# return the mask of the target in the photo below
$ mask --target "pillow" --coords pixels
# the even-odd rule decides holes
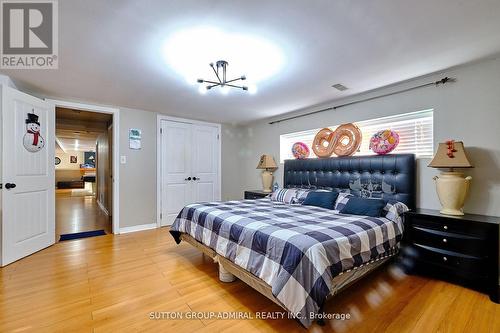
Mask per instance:
[[[334,209],[334,204],[338,195],[338,191],[315,191],[308,194],[302,205],[307,205],[320,207],[328,209]]]
[[[384,200],[378,199],[372,199],[356,197],[350,197],[344,207],[340,211],[340,213],[347,214],[361,215],[365,216],[378,217],[382,216],[382,211],[386,204]]]
[[[306,198],[308,194],[311,190],[305,189],[292,188],[286,189],[281,188],[273,192],[271,196],[271,200],[276,202],[280,202],[288,204],[301,204]]]
[[[384,213],[386,218],[394,222],[401,222],[402,224],[402,216],[405,212],[409,211],[409,209],[404,203],[397,201],[393,200],[389,200],[385,206],[383,210]]]
[[[348,192],[341,192],[339,193],[334,206],[334,210],[335,210],[339,211],[343,209],[350,198],[354,197],[354,195],[353,195]]]

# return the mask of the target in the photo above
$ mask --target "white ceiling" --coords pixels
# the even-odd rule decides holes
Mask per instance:
[[[436,0],[378,0],[368,1],[238,0],[226,1],[206,0],[150,1],[114,0],[76,0],[72,1],[59,1],[59,70],[16,70],[2,71],[22,87],[45,95],[168,113],[172,115],[229,123],[245,122],[276,115],[379,87],[499,53],[500,1]],[[268,81],[259,83],[256,96],[234,90],[227,97],[217,93],[201,95],[172,69],[168,67],[161,54],[163,40],[177,31],[199,25],[211,26],[227,31],[264,37],[282,49],[285,59],[283,69]],[[340,93],[330,86],[340,82],[351,89]],[[231,73],[235,75],[245,74],[250,77],[252,73]]]

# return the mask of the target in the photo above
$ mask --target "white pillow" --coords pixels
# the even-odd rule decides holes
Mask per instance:
[[[291,188],[288,189],[280,188],[272,193],[271,198],[272,201],[285,203],[288,204],[301,204],[306,198],[308,194],[311,190],[307,189]]]
[[[338,196],[334,205],[334,210],[339,211],[340,211],[344,208],[348,201],[351,197],[353,197],[355,196],[347,192],[340,192]]]
[[[409,211],[409,209],[404,203],[397,201],[393,200],[389,200],[384,208],[385,216],[388,219],[394,222],[401,222],[402,224],[402,216],[405,212]]]

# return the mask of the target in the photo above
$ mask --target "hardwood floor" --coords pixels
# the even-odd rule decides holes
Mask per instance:
[[[88,195],[86,196],[82,194],[72,195],[75,190],[56,190],[56,240],[59,240],[60,234],[65,234],[103,229],[107,233],[111,233],[111,220],[100,208],[97,203],[95,197]]]
[[[202,312],[207,311],[240,311],[254,315],[259,311],[282,311],[278,307],[242,282],[220,283],[217,277],[217,266],[209,259],[187,244],[175,245],[166,228],[121,235],[109,235],[59,243],[26,258],[0,269],[0,332],[135,332],[139,331],[162,332],[246,332],[250,331],[279,332],[306,332],[296,321],[286,319],[266,320],[218,320],[211,318],[185,320],[149,319],[152,311]],[[315,324],[309,330],[315,332],[500,332],[500,306],[491,302],[487,296],[458,286],[417,276],[404,276],[387,268],[375,273],[334,298],[327,304],[326,311],[330,313],[349,313],[351,318],[345,321],[337,320],[329,321],[323,328]]]

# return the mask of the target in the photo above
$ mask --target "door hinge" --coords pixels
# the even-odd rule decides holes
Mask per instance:
[[[162,219],[162,213],[160,213],[160,219]]]
[[[163,130],[162,132],[162,128],[160,128],[160,134],[162,134]]]
[[[219,141],[219,134],[217,134],[217,138]]]

